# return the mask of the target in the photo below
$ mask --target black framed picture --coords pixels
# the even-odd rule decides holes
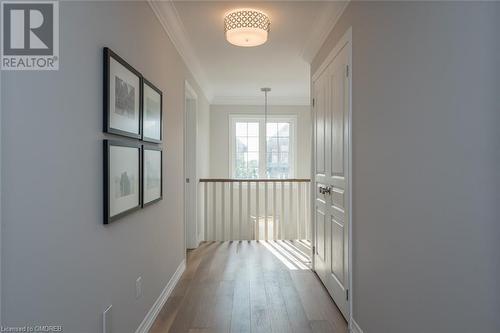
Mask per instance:
[[[142,75],[124,60],[106,46],[103,53],[104,57],[104,85],[103,90],[104,108],[104,132],[140,139],[142,135],[141,130],[142,104],[141,87]]]
[[[162,172],[163,156],[161,147],[143,145],[142,152],[143,169],[142,192],[142,199],[143,197],[142,205],[143,207],[153,203],[162,199],[162,192],[163,186]]]
[[[150,82],[143,77],[142,90],[142,108],[143,112],[142,119],[143,128],[142,126],[143,140],[146,141],[156,143],[161,143],[163,134],[162,131],[163,128],[162,123],[162,103],[163,95],[161,90],[156,87]]]
[[[104,140],[104,224],[107,224],[131,212],[141,208],[141,145],[132,142]]]

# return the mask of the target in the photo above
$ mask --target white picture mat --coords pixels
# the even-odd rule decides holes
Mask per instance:
[[[139,109],[140,101],[139,95],[140,87],[140,78],[130,71],[116,60],[111,57],[110,59],[109,88],[109,123],[111,128],[133,133],[139,134],[140,123],[139,120],[140,113]],[[126,117],[115,112],[115,84],[117,75],[122,80],[131,85],[135,88],[134,95],[134,118],[132,119]]]
[[[140,177],[139,170],[139,148],[118,146],[113,146],[111,145],[109,149],[109,195],[109,215],[111,217],[139,205],[139,192],[140,194],[139,181]],[[133,192],[129,195],[117,198],[116,193],[121,190],[116,182],[117,177],[120,177],[125,171],[129,177],[133,177]]]
[[[161,138],[161,95],[147,84],[143,84],[143,94],[144,92],[143,101],[144,101],[143,108],[144,112],[143,125],[144,137],[160,140]],[[148,100],[152,101],[154,103],[148,103]]]
[[[143,174],[144,197],[143,199],[145,204],[156,199],[160,198],[161,194],[161,170],[162,166],[161,159],[161,151],[154,150],[150,150],[144,149],[144,159],[143,163],[144,167]],[[155,173],[151,176],[158,177],[159,181],[160,181],[159,186],[152,188],[148,188],[148,184],[147,179],[151,172]],[[148,165],[154,166],[151,169]]]

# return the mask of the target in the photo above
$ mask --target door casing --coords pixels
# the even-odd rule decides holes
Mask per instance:
[[[198,100],[197,94],[188,81],[185,81],[184,118],[184,170],[183,174],[184,192],[184,219],[185,245],[186,249],[192,249],[197,247],[199,243],[198,234],[198,193],[197,186],[199,179],[197,172],[197,135],[198,129],[197,122]],[[194,110],[189,109],[194,105]],[[194,132],[189,131],[194,128]],[[193,112],[191,116],[188,113]],[[189,183],[186,182],[189,177]],[[188,147],[189,143],[193,144]]]
[[[314,83],[334,59],[337,54],[346,44],[350,44],[350,49],[348,62],[349,64],[349,76],[348,85],[349,89],[348,100],[349,104],[348,113],[348,129],[349,133],[348,138],[349,142],[348,159],[348,191],[349,189],[347,206],[349,210],[348,221],[348,239],[349,243],[348,248],[348,280],[349,298],[348,300],[349,314],[348,322],[350,331],[352,329],[353,315],[353,268],[353,260],[352,256],[353,240],[352,228],[353,224],[352,214],[352,195],[353,191],[352,186],[353,181],[352,166],[352,108],[352,83],[353,77],[352,54],[353,41],[352,34],[352,27],[349,27],[345,33],[340,39],[312,76],[311,84],[312,98],[315,96],[314,88]],[[310,220],[312,224],[312,244],[316,245],[316,216],[315,201],[316,196],[313,194],[316,189],[315,173],[316,169],[315,161],[316,135],[315,130],[316,116],[313,101],[312,116],[312,132],[311,167],[311,190],[310,203],[311,207],[310,212],[311,216]],[[312,266],[314,271],[316,270],[315,255],[314,249],[312,255]]]

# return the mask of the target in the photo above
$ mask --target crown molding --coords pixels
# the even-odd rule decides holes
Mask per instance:
[[[258,96],[214,96],[211,104],[216,105],[250,105],[252,106],[259,105],[259,106],[264,104],[264,98],[263,94]],[[291,106],[310,106],[310,100],[308,96],[277,96],[269,95],[268,100],[268,105]]]
[[[187,34],[181,19],[176,9],[174,3],[170,0],[166,1],[146,0],[170,39],[174,46],[203,92],[208,101],[211,102],[213,95],[202,67],[187,36]]]
[[[328,36],[335,26],[349,4],[350,0],[343,1],[334,1],[328,2],[327,7],[319,18],[311,32],[308,40],[303,49],[302,54],[303,59],[309,63],[311,63],[314,58],[319,51],[321,47],[325,42]]]

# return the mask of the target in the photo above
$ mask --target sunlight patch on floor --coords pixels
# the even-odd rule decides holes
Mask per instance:
[[[310,258],[303,252],[299,249],[294,246],[293,242],[287,241],[261,240],[259,242],[289,269],[292,270],[306,270],[310,269]]]

